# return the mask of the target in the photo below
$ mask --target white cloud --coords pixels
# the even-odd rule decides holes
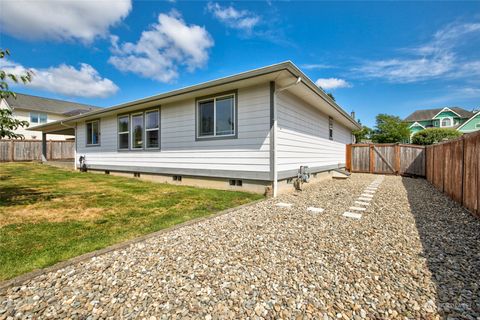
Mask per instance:
[[[215,3],[209,2],[207,5],[207,10],[213,14],[217,19],[223,23],[228,27],[233,29],[242,30],[250,34],[254,28],[258,25],[260,21],[260,17],[253,13],[247,10],[238,10],[232,6],[228,6],[222,7],[219,3]]]
[[[328,90],[340,88],[346,88],[351,87],[351,84],[346,81],[347,80],[336,78],[320,78],[315,81],[315,84],[325,90]]]
[[[112,56],[109,58],[109,62],[121,71],[132,72],[141,76],[163,82],[169,82],[178,77],[178,70],[179,66],[183,66],[192,71],[205,65],[209,57],[209,50],[215,43],[205,28],[197,25],[187,25],[178,12],[173,11],[168,14],[160,14],[158,17],[158,23],[153,25],[150,30],[142,32],[140,39],[137,43],[126,42],[120,45],[118,37],[112,35]]]
[[[67,96],[86,97],[90,98],[99,97],[107,97],[117,92],[119,88],[110,80],[99,75],[98,71],[88,64],[82,63],[79,69],[69,65],[63,64],[55,67],[51,67],[43,69],[27,68],[17,63],[7,60],[0,61],[0,66],[6,73],[20,74],[24,74],[28,71],[32,73],[32,81],[25,86],[33,88],[61,94]]]
[[[38,1],[26,0],[17,0],[13,1],[1,1],[0,28],[4,32],[20,38],[31,39],[79,40],[85,42],[89,42],[99,36],[102,37],[108,34],[109,27],[117,23],[127,16],[132,7],[131,0],[74,1],[64,0],[42,0]]]
[[[460,46],[468,43],[469,39],[477,37],[480,33],[480,23],[468,23],[464,24],[451,24],[439,31],[435,33],[430,41],[421,45],[401,50],[408,54],[404,57],[399,57],[375,61],[369,61],[354,70],[359,77],[378,78],[382,78],[392,82],[407,83],[437,78],[452,78],[469,77],[480,74],[480,60],[470,60],[465,56],[457,52]]]
[[[332,66],[325,64],[304,64],[300,66],[302,67],[300,68],[307,70],[312,70],[325,69],[332,68]]]

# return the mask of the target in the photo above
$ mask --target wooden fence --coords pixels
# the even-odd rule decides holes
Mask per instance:
[[[40,161],[42,154],[42,141],[38,140],[0,140],[0,162],[21,161]],[[74,158],[75,141],[52,141],[47,141],[47,160],[65,160]]]
[[[464,135],[458,139],[426,147],[427,163],[426,178],[431,183],[439,190],[443,192],[451,198],[461,204],[471,212],[480,217],[480,131],[473,133]]]
[[[425,147],[416,145],[398,144],[352,144],[347,146],[346,153],[346,166],[348,171],[355,172],[375,173],[386,174],[395,174],[421,176],[425,176]]]

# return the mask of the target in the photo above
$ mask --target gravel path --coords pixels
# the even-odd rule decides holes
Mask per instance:
[[[359,207],[358,198],[378,176],[356,174],[347,180],[333,180],[311,186],[301,193],[284,195],[275,200],[271,199],[208,221],[182,228],[131,246],[37,278],[0,293],[0,319],[12,317],[25,318],[144,318],[148,319],[173,318],[286,318],[342,319],[385,318],[435,319],[440,318],[478,319],[480,315],[480,221],[436,191],[425,180],[387,176],[380,184],[359,220],[341,215],[352,207]],[[308,207],[324,208],[323,214],[307,211]],[[291,208],[276,207],[279,202],[292,204]]]

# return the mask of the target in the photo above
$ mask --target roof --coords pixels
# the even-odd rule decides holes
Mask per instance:
[[[214,93],[218,86],[223,86],[224,88],[233,89],[249,81],[252,85],[252,79],[258,79],[254,81],[274,81],[277,85],[285,85],[293,80],[301,77],[301,83],[309,90],[310,94],[329,106],[329,110],[323,110],[329,115],[341,120],[344,124],[351,128],[360,129],[361,125],[346,112],[296,66],[290,61],[284,62],[248,71],[190,86],[149,97],[128,102],[118,105],[93,111],[65,119],[61,121],[64,124],[69,123],[74,124],[77,120],[81,120],[93,119],[100,116],[105,116],[120,112],[129,112],[136,109],[149,107],[198,96],[204,96]],[[46,132],[55,129],[56,123],[51,121],[50,123],[31,128],[31,130],[42,131]],[[280,77],[281,72],[289,77]]]
[[[443,108],[428,109],[418,110],[414,112],[407,117],[406,116],[405,121],[413,122],[415,121],[430,120],[432,119],[439,113],[444,109],[447,108],[453,111],[458,114],[463,118],[470,118],[474,113],[464,109],[460,107],[441,107]]]
[[[67,117],[77,115],[95,110],[101,109],[101,108],[84,104],[67,101],[36,96],[19,93],[16,93],[16,97],[11,96],[5,99],[10,107],[14,108],[45,112],[49,113],[65,115]]]

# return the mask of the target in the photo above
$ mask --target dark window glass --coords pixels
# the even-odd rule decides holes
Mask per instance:
[[[140,115],[136,115],[132,116],[132,133],[133,139],[132,144],[132,148],[143,148],[143,129],[144,125],[143,114],[138,114]]]
[[[329,139],[332,140],[333,140],[333,118],[329,117]]]
[[[233,95],[229,97],[220,98],[216,100],[216,135],[230,135],[234,133],[234,100]]]
[[[118,140],[119,138],[119,149],[128,149],[129,147],[129,134],[127,133],[123,133],[125,134],[119,134]]]
[[[152,111],[146,113],[146,129],[154,129],[159,127],[159,120],[158,111]]]
[[[86,131],[87,137],[87,143],[88,145],[92,144],[92,133],[91,135],[92,129],[92,123],[88,123],[86,124],[87,126],[87,133]]]
[[[157,111],[151,111],[146,113],[146,147],[149,148],[158,148],[159,146],[159,112]]]
[[[37,123],[39,122],[39,118],[37,113],[30,113],[30,122],[33,123]]]
[[[47,123],[47,114],[43,113],[40,113],[39,116],[39,122],[42,123]]]
[[[147,148],[157,148],[159,147],[158,130],[153,130],[155,131],[147,131],[146,134]]]
[[[95,145],[99,144],[99,121],[92,121],[94,122],[89,122],[85,125],[87,125],[87,145]]]
[[[119,118],[118,130],[121,134],[123,132],[127,132],[129,131],[128,126],[129,122],[129,118],[128,116],[124,116]]]
[[[129,147],[129,116],[123,116],[118,118],[118,135],[119,133],[118,140],[118,148],[121,149],[128,149]]]
[[[199,136],[210,136],[214,135],[214,100],[199,102]]]

